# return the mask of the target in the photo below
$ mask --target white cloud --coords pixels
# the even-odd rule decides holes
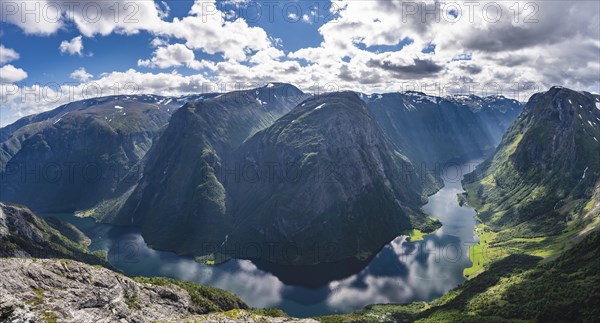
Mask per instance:
[[[163,8],[159,6],[153,1],[143,1],[118,0],[114,1],[106,1],[94,2],[93,10],[88,9],[91,13],[86,12],[83,5],[75,10],[69,12],[72,16],[74,22],[79,31],[86,37],[91,37],[97,34],[102,35],[107,35],[114,32],[127,35],[136,34],[143,30],[151,31],[158,27],[165,21],[161,20],[166,17],[169,11],[168,6]],[[92,12],[101,12],[100,16],[94,17]],[[115,8],[118,8],[118,14],[115,15]]]
[[[115,32],[126,34],[134,34],[142,30],[151,30],[169,15],[170,9],[167,3],[163,1],[159,4],[152,1],[143,1],[123,0],[88,2],[77,2],[66,0],[34,0],[21,2],[9,2],[0,7],[0,15],[5,18],[6,22],[19,26],[25,33],[30,34],[48,35],[56,32],[65,26],[67,22],[73,22],[75,26],[84,36],[91,37],[97,34],[106,35]]]
[[[93,78],[93,75],[89,73],[82,67],[81,67],[77,69],[70,74],[70,78],[78,80],[82,82],[86,82]]]
[[[168,45],[168,41],[164,39],[156,37],[156,38],[153,39],[150,44],[153,47],[157,47],[166,46]]]
[[[23,69],[15,67],[10,64],[8,64],[1,67],[0,68],[0,83],[11,83],[18,82],[26,78],[27,78],[28,75]]]
[[[248,59],[246,54],[248,50],[260,50],[268,48],[272,46],[271,42],[266,32],[261,27],[250,27],[242,17],[232,21],[223,21],[223,17],[224,13],[219,10],[217,5],[214,0],[199,0],[195,2],[190,11],[190,15],[181,19],[175,17],[172,23],[163,23],[159,26],[153,29],[154,33],[186,40],[187,47],[194,49],[200,49],[209,54],[213,54],[222,53],[226,59],[233,59],[237,61],[242,61]]]
[[[153,68],[164,68],[184,66],[195,69],[200,69],[204,67],[210,67],[210,63],[196,61],[194,52],[182,44],[172,44],[164,47],[159,47],[153,54],[153,58],[146,60],[138,60],[138,66],[141,66]]]
[[[335,82],[341,88],[372,92],[378,89],[394,91],[408,81],[417,80],[422,84],[436,84],[441,87],[454,83],[476,82],[483,86],[490,84],[500,84],[506,95],[513,95],[515,84],[536,83],[541,90],[555,84],[586,90],[594,90],[600,88],[598,56],[600,49],[600,4],[596,2],[509,2],[476,2],[471,20],[468,7],[458,2],[437,2],[441,5],[437,10],[438,22],[435,15],[429,14],[424,16],[423,5],[432,11],[435,1],[417,2],[392,1],[357,1],[343,0],[335,2],[336,18],[326,23],[318,29],[324,40],[318,47],[300,49],[287,55],[291,59],[303,59],[310,63],[299,73],[319,75],[321,84],[325,82]],[[444,7],[451,3],[462,7],[463,13],[456,22],[451,22]],[[408,37],[413,42],[400,49],[389,49],[367,50],[372,46],[395,46]],[[498,21],[492,21],[493,9],[483,10],[487,4],[491,6],[500,5],[503,14]],[[471,56],[469,63],[453,61],[452,58],[467,54]],[[435,44],[435,54],[421,51],[431,43]],[[415,14],[404,15],[409,5],[417,5]],[[515,17],[513,8],[520,7],[519,15]],[[538,22],[526,22],[526,18],[537,18]],[[532,14],[535,7],[538,11]]]
[[[16,25],[21,28],[26,34],[51,35],[64,26],[61,5],[57,2],[53,2],[45,0],[38,0],[40,1],[4,2],[0,7],[0,17],[2,17],[2,21]]]
[[[305,14],[303,14],[302,17],[302,21],[309,24],[312,24],[311,17],[309,15]]]
[[[189,15],[183,18],[174,18],[171,23],[162,19],[166,17],[165,10],[156,5],[155,1],[141,1],[119,0],[106,2],[92,2],[92,5],[83,5],[67,1],[33,1],[23,4],[15,2],[16,8],[10,11],[6,21],[15,24],[20,27],[27,33],[48,35],[55,32],[64,26],[64,23],[72,21],[82,35],[88,37],[96,35],[107,35],[114,32],[128,35],[146,31],[156,35],[183,39],[189,48],[202,50],[210,54],[223,53],[226,59],[245,60],[247,51],[264,49],[272,46],[270,39],[264,30],[259,27],[250,27],[242,17],[231,21],[223,21],[225,13],[220,11],[218,6],[214,0],[196,0],[190,10]],[[30,9],[37,8],[37,17],[43,17],[36,22],[34,14],[27,16],[25,22],[20,19],[24,7]],[[45,18],[48,14],[43,10],[54,7],[58,17],[55,22],[51,23]],[[244,5],[249,1],[235,1],[236,5]],[[115,8],[119,8],[118,13],[115,18]]]
[[[102,74],[100,79],[93,83],[99,84],[108,91],[116,84],[129,84],[136,88],[136,93],[150,93],[164,95],[173,95],[193,93],[199,93],[202,88],[202,84],[210,82],[201,75],[193,75],[185,76],[176,72],[166,73],[142,73],[132,69],[122,72],[114,72]]]
[[[157,2],[120,0],[118,4],[133,3],[138,9],[133,22],[123,23],[124,17],[115,23],[114,17],[105,14],[98,22],[88,22],[75,10],[71,18],[64,10],[60,23],[54,24],[54,31],[64,27],[63,22],[72,23],[84,36],[105,35],[111,33],[134,34],[145,30],[155,38],[150,45],[156,48],[151,58],[138,60],[139,66],[162,68],[184,66],[195,69],[206,67],[214,71],[216,81],[244,81],[256,82],[277,80],[294,83],[306,89],[315,84],[334,84],[340,89],[351,89],[366,92],[402,90],[397,86],[413,80],[426,84],[444,85],[459,82],[497,83],[509,87],[518,82],[537,82],[542,88],[555,84],[586,90],[596,91],[600,88],[598,54],[600,47],[600,6],[599,2],[556,3],[523,1],[513,2],[478,2],[471,20],[463,2],[437,2],[441,6],[436,12],[442,18],[436,23],[434,14],[423,17],[423,2],[410,2],[418,6],[414,14],[403,15],[409,2],[383,0],[373,1],[340,0],[333,3],[332,12],[309,12],[305,15],[287,13],[288,17],[316,23],[327,17],[328,21],[317,29],[323,39],[320,45],[288,52],[277,48],[277,42],[260,27],[251,27],[242,17],[222,18],[228,14],[220,11],[214,0],[196,0],[186,17],[165,21],[165,6],[156,6]],[[491,23],[481,9],[489,3],[500,5],[504,13],[499,21]],[[29,33],[47,33],[52,29],[41,22],[39,26],[21,24],[9,18],[7,22],[16,24]],[[447,11],[442,7],[451,3],[458,4],[464,12],[456,22],[449,22]],[[216,63],[196,60],[194,51],[212,54],[223,54],[225,61]],[[525,23],[524,19],[532,13],[524,8],[530,2],[538,5],[537,23]],[[378,53],[369,48],[373,46],[394,46],[407,37],[413,41],[401,49],[380,49]],[[436,44],[435,53],[421,53],[431,43]],[[468,54],[472,58],[467,61],[456,61],[452,58]],[[509,6],[520,6],[519,14],[516,18]],[[112,2],[99,4],[109,13]],[[434,0],[426,0],[425,5],[433,8]],[[183,43],[169,46],[168,41]],[[245,5],[246,1],[236,1],[235,4]]]
[[[0,64],[3,64],[19,59],[20,55],[14,50],[10,48],[7,48],[0,44]]]
[[[270,64],[274,62],[274,61],[278,61],[279,58],[284,56],[285,54],[284,52],[280,50],[273,47],[272,47],[259,51],[252,56],[250,60],[251,63],[260,64]]]
[[[62,54],[67,53],[71,55],[75,55],[76,54],[80,56],[82,55],[83,45],[82,36],[78,36],[76,37],[75,37],[69,41],[65,40],[60,43],[59,49]]]

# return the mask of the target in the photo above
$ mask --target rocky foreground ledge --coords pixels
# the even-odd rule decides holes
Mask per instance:
[[[181,322],[316,322],[312,320],[304,320],[285,317],[270,317],[268,311],[251,309],[235,295],[219,289],[165,279],[142,279],[130,278],[99,266],[92,266],[70,260],[30,259],[0,259],[0,321],[5,322]]]

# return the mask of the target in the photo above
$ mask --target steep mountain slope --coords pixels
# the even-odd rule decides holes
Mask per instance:
[[[218,252],[241,258],[261,258],[283,263],[312,263],[337,260],[355,256],[364,259],[404,230],[416,227],[431,230],[437,225],[419,211],[424,190],[435,186],[429,178],[421,181],[411,164],[383,134],[362,101],[353,93],[340,93],[315,97],[292,109],[307,96],[291,85],[274,84],[257,90],[228,93],[211,100],[188,104],[173,115],[168,127],[149,153],[143,178],[134,190],[93,210],[96,218],[117,223],[139,225],[147,242],[155,247],[185,253],[201,255]],[[267,256],[264,248],[252,254],[246,254],[237,247],[248,243],[292,245],[305,253],[284,257],[280,249]],[[276,178],[264,178],[257,183],[247,177],[275,166]],[[294,167],[300,174],[289,174],[282,180],[282,165]],[[296,181],[288,176],[299,176]],[[268,127],[253,136],[256,131]],[[317,241],[318,246],[309,246]]]
[[[434,173],[438,163],[445,163],[451,161],[480,157],[485,154],[492,152],[499,142],[501,135],[516,116],[522,106],[516,101],[497,97],[481,98],[472,96],[441,98],[410,91],[402,93],[375,94],[370,96],[362,95],[363,100],[367,103],[371,112],[384,131],[401,150],[414,162],[422,168],[422,172]]]
[[[242,177],[228,176],[225,186],[231,197],[233,228],[222,237],[225,249],[232,249],[236,244],[277,245],[270,256],[261,255],[259,257],[282,263],[313,263],[338,260],[360,255],[366,257],[416,223],[423,222],[426,217],[418,212],[422,202],[423,184],[414,172],[410,172],[411,164],[384,135],[362,101],[352,91],[322,95],[307,100],[269,127],[253,136],[236,151],[233,161],[225,166],[229,169],[240,168]],[[291,246],[297,250],[287,255],[282,251]]]
[[[508,131],[494,156],[479,167],[473,176],[464,180],[469,193],[470,203],[479,209],[479,217],[495,231],[510,227],[512,236],[533,237],[559,233],[580,214],[583,207],[592,197],[593,191],[600,175],[600,105],[598,96],[583,92],[578,92],[559,87],[554,87],[547,92],[535,94],[530,100],[518,119]]]
[[[29,257],[44,258],[67,258],[110,267],[102,254],[91,253],[87,248],[90,242],[85,235],[73,226],[55,219],[47,221],[36,216],[27,208],[17,205],[0,202],[0,257],[12,257],[25,258]]]
[[[95,217],[114,222],[141,226],[146,241],[156,247],[190,253],[200,253],[203,245],[210,242],[221,243],[231,223],[226,206],[226,193],[220,180],[221,176],[217,171],[229,154],[253,133],[270,125],[308,96],[291,85],[277,83],[253,90],[233,92],[221,95],[210,100],[188,103],[174,114],[166,130],[149,153],[143,177],[137,187],[117,200],[108,203],[95,210]]]
[[[50,211],[71,211],[90,207],[112,193],[120,182],[128,175],[135,177],[135,173],[140,171],[138,164],[150,148],[159,131],[166,125],[171,114],[181,105],[170,98],[146,95],[140,96],[116,96],[92,99],[71,103],[50,111],[21,119],[13,124],[1,129],[0,136],[3,140],[0,144],[0,178],[2,182],[1,199],[25,204],[37,210]]]

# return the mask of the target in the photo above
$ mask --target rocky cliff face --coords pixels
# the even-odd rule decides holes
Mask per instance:
[[[31,257],[42,258],[67,258],[105,266],[110,266],[106,260],[101,255],[91,252],[86,248],[90,241],[76,228],[58,220],[51,221],[51,225],[43,219],[36,216],[27,207],[0,202],[0,257],[8,257],[27,258]]]
[[[127,187],[133,185],[141,173],[141,161],[160,131],[167,123],[172,112],[179,108],[180,103],[170,98],[144,95],[140,96],[114,96],[74,102],[44,113],[24,118],[2,129],[0,133],[0,177],[3,188],[0,194],[0,199],[25,204],[34,209],[49,212],[65,211],[70,212],[90,207],[113,194],[119,185]]]
[[[150,283],[144,279],[133,279],[103,268],[86,265],[75,261],[59,260],[0,259],[0,320],[10,322],[151,322],[162,321],[166,322],[195,321],[234,322],[315,322],[311,320],[296,320],[284,317],[275,318],[249,313],[247,305],[234,295],[221,290],[188,283],[178,283],[169,279],[159,280],[155,279]],[[220,314],[205,314],[211,312],[223,312],[233,310],[233,311]]]
[[[560,87],[553,87],[549,91],[532,96],[524,110],[508,131],[494,156],[479,167],[474,175],[465,181],[470,193],[476,195],[481,202],[487,204],[486,208],[480,211],[480,217],[496,228],[512,227],[526,236],[560,232],[571,215],[579,210],[576,206],[584,204],[589,201],[600,174],[600,97],[586,92],[578,92]]]

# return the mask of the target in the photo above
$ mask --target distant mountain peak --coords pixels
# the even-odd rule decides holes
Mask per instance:
[[[251,92],[251,90],[264,89],[270,89],[274,90],[276,89],[281,90],[285,90],[289,91],[293,93],[300,92],[302,92],[299,88],[292,84],[283,82],[270,82],[265,85],[261,87],[259,87],[255,89],[250,89]]]

